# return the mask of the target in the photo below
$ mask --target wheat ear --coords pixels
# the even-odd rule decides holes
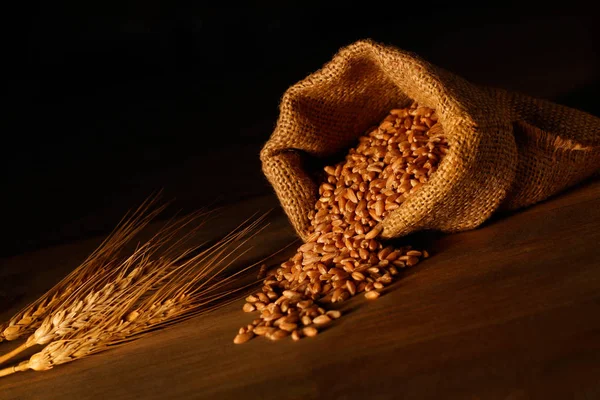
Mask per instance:
[[[85,284],[90,278],[103,270],[110,269],[110,261],[114,259],[127,243],[136,235],[157,215],[165,208],[167,204],[151,209],[157,205],[160,193],[148,198],[134,211],[127,214],[120,222],[117,227],[97,249],[79,266],[71,273],[38,299],[17,313],[6,324],[0,324],[0,342],[7,340],[15,340],[31,332],[40,326],[41,322],[48,314],[52,310],[67,298],[72,295],[73,291]]]
[[[0,357],[0,365],[26,349],[35,345],[44,345],[54,340],[58,340],[69,333],[94,324],[101,316],[101,312],[136,285],[143,285],[145,281],[159,278],[168,272],[170,267],[178,261],[178,257],[186,256],[188,252],[175,253],[176,245],[181,243],[182,239],[174,240],[175,235],[183,228],[208,213],[198,212],[177,220],[172,220],[166,223],[152,238],[142,245],[137,247],[133,254],[122,262],[100,273],[90,277],[78,288],[74,288],[63,302],[57,305],[41,322],[39,326],[28,338],[24,345]],[[150,256],[155,256],[157,251],[160,251],[160,258],[153,260]],[[116,263],[112,259],[110,263]],[[82,279],[74,279],[78,282]]]
[[[0,377],[29,369],[41,371],[94,354],[136,339],[153,330],[217,309],[238,299],[231,294],[240,293],[254,282],[223,291],[223,282],[231,282],[236,276],[260,264],[262,260],[220,280],[215,282],[238,258],[248,250],[248,241],[267,226],[261,226],[264,216],[255,221],[241,226],[216,244],[174,267],[165,275],[152,275],[142,284],[134,285],[129,292],[122,294],[98,312],[103,318],[95,320],[92,326],[81,327],[64,335],[63,339],[50,342],[45,348],[18,365],[0,370]],[[149,296],[143,296],[149,289],[156,286],[160,287]]]

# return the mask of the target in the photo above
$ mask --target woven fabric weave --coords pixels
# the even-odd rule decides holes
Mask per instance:
[[[431,64],[409,52],[364,40],[342,49],[324,67],[288,89],[282,99],[276,128],[261,152],[263,172],[273,187],[292,224],[300,236],[305,240],[310,223],[308,216],[318,198],[318,178],[311,173],[309,165],[325,166],[332,163],[332,158],[355,145],[359,137],[376,124],[392,109],[407,106],[412,102],[435,109],[449,143],[449,151],[430,180],[384,220],[382,238],[390,238],[425,229],[454,232],[476,228],[499,209],[517,209],[543,200],[589,177],[600,170],[600,119],[584,112],[504,90],[480,87]]]

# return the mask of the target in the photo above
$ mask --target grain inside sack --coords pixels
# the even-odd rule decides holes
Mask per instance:
[[[255,336],[264,336],[272,340],[278,340],[290,335],[294,340],[318,334],[319,328],[340,317],[340,310],[327,310],[327,304],[339,302],[361,293],[368,299],[378,299],[381,289],[390,284],[402,268],[413,266],[429,255],[425,250],[421,251],[408,247],[396,248],[386,246],[378,239],[384,218],[427,182],[448,150],[448,145],[434,110],[414,104],[408,108],[393,109],[380,125],[360,138],[358,146],[351,149],[343,162],[324,168],[325,177],[319,188],[319,197],[314,208],[309,214],[310,225],[306,243],[300,246],[295,256],[280,266],[275,273],[264,280],[262,291],[247,297],[243,308],[245,312],[260,312],[259,317],[240,330],[234,340],[236,344],[244,343]]]
[[[262,292],[248,298],[244,311],[261,311],[261,316],[240,331],[234,342],[241,343],[259,334],[276,340],[291,333],[294,339],[317,334],[319,328],[340,314],[324,308],[328,301],[338,302],[363,291],[368,298],[375,298],[401,267],[416,264],[427,253],[407,248],[396,249],[387,247],[379,240],[401,237],[420,230],[456,232],[477,228],[499,209],[512,210],[533,205],[600,172],[600,119],[584,112],[518,93],[475,85],[406,51],[362,39],[342,49],[322,68],[287,89],[281,101],[279,118],[275,130],[261,151],[262,167],[292,225],[305,243],[294,257],[279,268],[274,276],[266,278]],[[313,165],[322,165],[337,154],[347,154],[345,163],[325,168],[327,175],[322,181],[312,173]],[[368,128],[391,110],[395,109],[374,132]],[[414,102],[430,108],[412,106],[409,110],[401,109]]]
[[[390,109],[409,106],[413,101],[435,110],[449,144],[449,151],[429,182],[384,219],[381,237],[386,239],[404,236],[420,230],[455,232],[477,228],[499,209],[513,210],[537,203],[600,172],[600,119],[582,111],[505,90],[479,86],[422,59],[415,54],[368,40],[362,40],[341,49],[325,66],[289,88],[282,97],[279,118],[274,131],[261,152],[262,167],[292,225],[300,237],[306,241],[311,223],[307,216],[317,202],[319,181],[311,174],[312,166],[325,165],[326,160],[337,154],[345,154],[370,127],[382,119]]]

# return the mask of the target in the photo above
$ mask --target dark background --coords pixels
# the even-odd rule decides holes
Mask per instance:
[[[75,8],[49,4],[29,7],[14,21],[6,14],[11,30],[4,57],[6,98],[2,151],[3,228],[0,255],[6,256],[109,231],[128,208],[138,203],[154,190],[164,188],[166,199],[177,198],[174,207],[190,211],[213,202],[230,202],[271,191],[261,174],[257,153],[276,123],[278,101],[287,87],[326,63],[339,48],[361,38],[370,38],[417,52],[426,59],[478,83],[507,88],[550,99],[600,115],[598,96],[600,85],[600,27],[594,13],[569,2],[567,12],[543,7],[525,8],[521,2],[506,3],[500,8],[437,6],[425,3],[355,9],[348,2],[326,7],[305,3],[296,6],[265,2],[242,8],[175,7],[166,2],[144,1],[115,6],[84,4]]]

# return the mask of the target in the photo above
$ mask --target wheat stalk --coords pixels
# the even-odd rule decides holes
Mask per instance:
[[[18,312],[6,324],[0,324],[0,342],[7,340],[15,340],[31,332],[40,326],[41,322],[50,312],[72,295],[74,291],[86,284],[92,276],[101,275],[111,269],[111,265],[114,259],[129,241],[143,229],[157,215],[164,210],[166,204],[151,210],[157,203],[160,193],[146,199],[136,210],[127,214],[102,244],[79,266],[71,273],[38,299]]]
[[[88,319],[77,325],[70,323],[65,328],[65,322],[68,318],[68,312],[57,312],[52,315],[52,329],[44,335],[39,335],[39,344],[51,342],[43,349],[18,365],[0,370],[0,377],[29,369],[39,371],[48,370],[55,366],[94,354],[136,339],[149,332],[213,310],[234,301],[239,297],[231,296],[239,293],[256,282],[225,289],[230,284],[241,274],[263,262],[259,261],[235,273],[222,277],[223,273],[240,257],[251,248],[247,246],[249,240],[266,227],[263,216],[251,222],[246,221],[220,241],[183,262],[180,256],[177,262],[163,260],[165,266],[170,266],[167,273],[162,274],[155,272],[146,274],[140,273],[145,279],[138,280],[135,285],[124,285],[128,288],[117,295],[110,295],[111,299],[95,310],[93,323]],[[58,331],[62,332],[60,339],[56,341]],[[76,304],[81,310],[85,307]],[[188,250],[181,254],[189,254]]]
[[[84,271],[85,277],[76,277],[72,282],[77,283],[80,287],[69,286],[69,296],[64,297],[62,302],[54,305],[52,312],[42,319],[36,330],[30,335],[25,343],[14,350],[0,357],[0,364],[15,356],[26,349],[35,345],[44,345],[54,340],[58,340],[71,332],[94,323],[100,318],[100,311],[104,309],[134,286],[143,284],[146,280],[151,279],[155,281],[168,272],[170,267],[188,254],[190,250],[177,253],[177,245],[179,245],[203,224],[198,224],[192,231],[180,239],[174,240],[175,235],[185,227],[208,213],[197,212],[177,220],[173,219],[169,221],[150,239],[142,245],[137,247],[133,254],[120,263],[110,259],[109,264],[117,264],[91,276],[87,277],[87,271]],[[157,260],[151,258],[160,250],[160,256]]]

